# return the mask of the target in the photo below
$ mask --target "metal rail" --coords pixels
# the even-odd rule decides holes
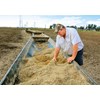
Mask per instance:
[[[77,68],[80,72],[81,71],[82,74],[86,77],[87,81],[89,81],[91,84],[96,85],[97,85],[97,83],[89,74],[86,70],[87,69],[83,69],[85,68],[79,65],[74,61],[73,62],[73,63]]]
[[[17,71],[19,64],[24,56],[26,56],[29,49],[32,43],[32,38],[30,38],[24,47],[23,47],[21,51],[12,64],[2,79],[1,78],[0,85],[2,85],[5,84],[3,85],[10,84],[14,84],[15,80],[17,76]]]

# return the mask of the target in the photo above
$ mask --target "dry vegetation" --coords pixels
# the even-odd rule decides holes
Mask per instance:
[[[83,66],[89,73],[97,82],[99,85],[100,83],[100,31],[96,32],[97,31],[87,31],[85,30],[81,31],[83,30],[78,30],[78,31],[83,42],[85,46],[84,49],[84,66]],[[49,35],[52,39],[56,41],[56,33],[55,35],[54,30],[48,29],[49,30],[43,29],[39,29],[40,31],[44,31],[45,33],[45,34]]]
[[[13,62],[17,55],[18,55],[22,48],[25,44],[30,36],[31,35],[26,34],[22,29],[14,28],[0,28],[0,81],[1,79],[4,75],[10,66]]]
[[[28,34],[22,32],[22,29],[14,28],[0,28],[0,77],[2,78],[4,74],[6,72],[10,65],[18,54],[23,46],[27,40],[28,40],[29,36]],[[85,46],[84,51],[84,66],[82,67],[85,67],[90,74],[98,83],[99,85],[100,83],[100,32],[90,31],[80,31],[79,29],[79,33],[83,41]],[[54,31],[50,29],[34,29],[37,30],[44,31],[45,33],[45,34],[49,35],[52,39],[56,40],[56,34],[52,32]],[[5,69],[5,72],[2,72],[4,71]]]
[[[30,84],[35,85],[74,85],[72,84],[77,85],[88,85],[89,83],[86,79],[82,74],[83,73],[79,73],[81,72],[77,70],[76,66],[72,65],[74,64],[68,64],[66,61],[66,57],[65,59],[60,51],[60,53],[58,57],[57,62],[55,62],[52,60],[54,52],[54,48],[48,48],[47,44],[42,43],[38,45],[37,44],[37,48],[43,47],[41,48],[42,50],[38,52],[36,52],[34,56],[30,58],[24,58],[20,64],[18,76],[19,82],[19,84],[28,85],[32,85]]]
[[[100,84],[100,32],[90,31],[79,31],[81,37],[83,41],[85,46],[84,51],[84,66],[88,71],[93,78]]]

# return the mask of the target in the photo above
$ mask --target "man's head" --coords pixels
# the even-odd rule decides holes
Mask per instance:
[[[64,35],[65,37],[66,31],[65,26],[61,24],[56,24],[55,29],[55,33],[56,33],[63,37]]]

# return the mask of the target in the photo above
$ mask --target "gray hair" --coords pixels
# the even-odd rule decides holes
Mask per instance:
[[[59,33],[57,32],[63,28],[65,28],[65,26],[61,24],[56,24],[55,29],[55,33]]]

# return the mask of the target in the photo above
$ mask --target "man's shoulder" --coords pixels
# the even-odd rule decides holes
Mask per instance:
[[[56,36],[57,40],[58,39],[62,37],[59,35]]]
[[[71,27],[67,27],[65,28],[69,31],[76,31],[76,29]]]
[[[56,40],[62,41],[63,39],[64,38],[59,35],[57,35],[56,38]]]

